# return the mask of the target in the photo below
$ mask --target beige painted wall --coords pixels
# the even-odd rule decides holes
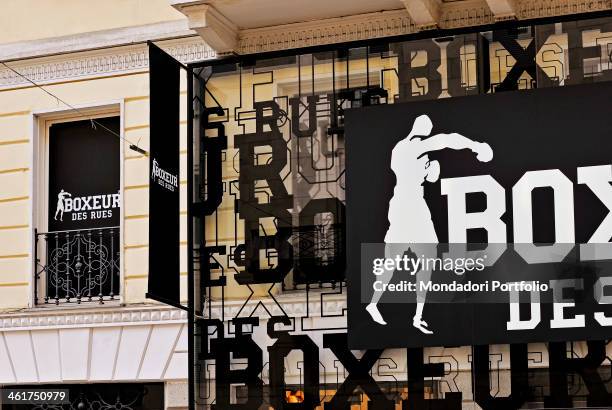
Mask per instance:
[[[168,21],[185,19],[185,16],[171,7],[168,0],[1,0],[0,5],[0,44],[37,39],[71,35],[87,32],[135,26]]]
[[[0,91],[0,309],[25,308],[31,302],[32,262],[31,241],[33,229],[36,225],[31,213],[31,203],[37,192],[31,188],[32,159],[35,113],[66,108],[38,88],[29,87],[11,90]],[[123,233],[124,255],[122,262],[124,280],[122,292],[126,303],[144,303],[148,268],[148,158],[128,148],[128,143],[124,142],[123,164],[124,170],[123,182],[124,186],[124,229]],[[123,113],[123,129],[125,138],[148,150],[149,145],[148,72],[142,71],[124,75],[44,86],[51,92],[73,105],[94,106],[123,100]],[[186,110],[183,105],[181,112],[181,153],[182,158],[181,187],[184,195],[186,183],[185,161],[186,147]],[[182,253],[186,242],[184,220],[181,228]],[[180,260],[183,282],[186,278],[186,260]],[[185,217],[185,201],[181,201],[182,216]],[[181,88],[185,94],[185,83]]]

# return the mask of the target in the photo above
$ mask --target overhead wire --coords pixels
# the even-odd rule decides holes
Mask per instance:
[[[0,64],[18,76],[22,78],[31,84],[67,107],[78,114],[79,116],[89,120],[93,129],[95,130],[99,127],[114,136],[128,143],[130,149],[148,157],[148,152],[132,142],[106,126],[78,108],[74,106],[31,79],[17,70],[7,64],[6,62],[0,61]]]

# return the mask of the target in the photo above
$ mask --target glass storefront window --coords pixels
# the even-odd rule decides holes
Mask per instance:
[[[269,348],[282,337],[266,331],[264,321],[277,316],[287,317],[288,332],[317,338],[316,346],[323,353],[322,336],[346,330],[345,283],[346,256],[345,241],[351,230],[345,228],[345,211],[350,202],[345,193],[345,145],[351,138],[344,130],[344,111],[375,104],[388,104],[598,82],[612,79],[612,17],[579,21],[569,21],[462,34],[439,38],[402,41],[376,40],[365,46],[338,45],[304,52],[230,58],[216,62],[205,62],[193,66],[194,154],[194,199],[218,204],[210,214],[194,219],[197,282],[196,312],[206,318],[197,333],[207,343],[251,334],[267,359]],[[469,348],[456,347],[428,351],[426,361],[443,365],[444,372],[432,385],[415,387],[437,398],[462,391],[464,401],[472,400],[467,357],[472,357]],[[509,395],[508,350],[499,349],[499,361],[490,369],[498,394]],[[287,384],[282,393],[265,393],[265,404],[304,389],[304,372],[281,368],[286,378],[297,377],[297,382]],[[220,136],[227,137],[227,147],[220,150],[218,179],[206,179],[202,172],[212,159],[213,146]],[[538,376],[538,383],[524,405],[540,405],[552,391],[548,381]],[[313,372],[329,377],[338,361],[327,356]],[[399,399],[408,381],[399,379],[397,388],[384,387],[386,397]],[[265,360],[267,368],[252,377],[272,385],[272,365]],[[202,404],[211,403],[217,391],[214,383],[199,397]],[[542,346],[534,346],[533,367],[545,367],[541,360]],[[320,388],[319,397],[323,402],[332,400],[334,388]],[[248,402],[251,393],[243,391],[232,396],[230,402]],[[304,311],[288,313],[285,307],[298,298]],[[573,392],[576,403],[583,401],[586,393],[579,385]],[[215,378],[209,371],[201,373],[202,380]],[[385,374],[379,367],[376,380],[385,380]],[[347,375],[343,372],[334,383],[339,386]],[[372,144],[384,136],[371,135]],[[244,334],[235,329],[248,327]],[[365,214],[362,223],[371,223]]]

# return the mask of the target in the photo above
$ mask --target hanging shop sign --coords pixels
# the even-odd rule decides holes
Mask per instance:
[[[349,289],[349,341],[351,348],[445,346],[606,339],[612,335],[611,287],[612,283],[612,159],[612,125],[609,121],[612,98],[612,82],[595,85],[573,86],[373,107],[347,112],[347,234]]]
[[[149,218],[149,269],[147,297],[175,305],[180,305],[180,245],[179,170],[179,109],[181,64],[150,42],[149,47],[150,75],[150,143]]]

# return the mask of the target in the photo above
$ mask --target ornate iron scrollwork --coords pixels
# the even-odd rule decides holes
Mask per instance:
[[[42,303],[49,304],[93,302],[104,303],[105,300],[113,300],[119,296],[119,266],[119,227],[47,233],[36,233],[37,267],[36,278],[37,286],[36,303],[40,303],[38,292],[43,291]]]

